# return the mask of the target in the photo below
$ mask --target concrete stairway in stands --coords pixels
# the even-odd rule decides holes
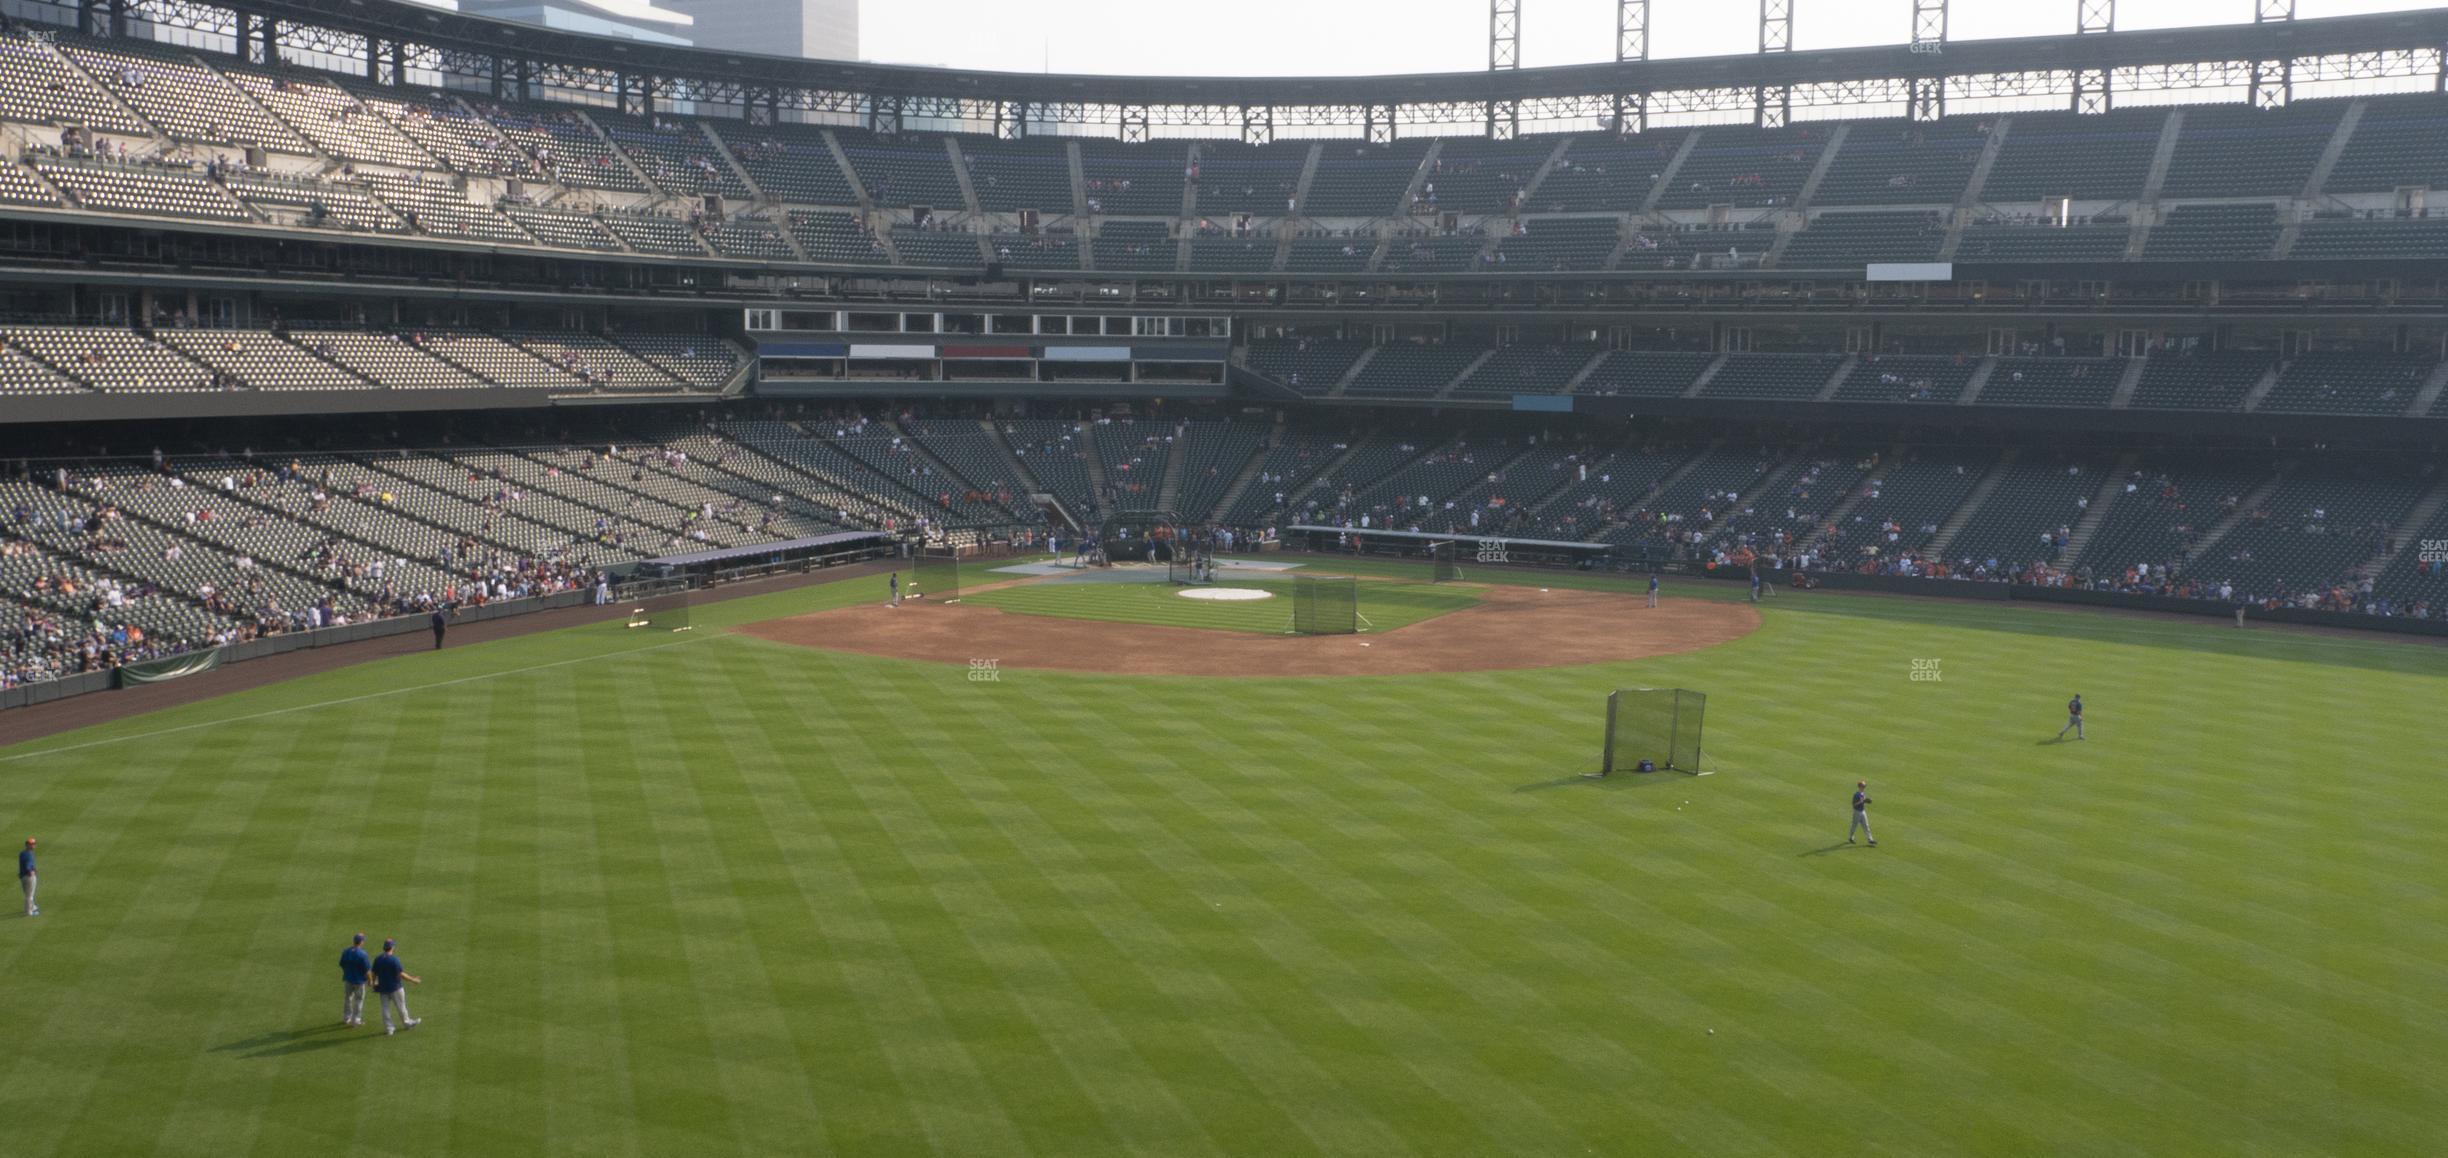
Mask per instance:
[[[1186,439],[1177,436],[1167,441],[1167,462],[1161,477],[1157,506],[1160,511],[1177,512],[1182,480],[1186,467]]]
[[[2147,367],[2147,357],[2132,357],[2126,359],[2126,364],[2108,405],[2108,409],[2128,409]]]
[[[2408,513],[2391,535],[2388,548],[2366,562],[2351,574],[2358,579],[2380,575],[2406,551],[2420,549],[2419,536],[2428,528],[2443,506],[2448,504],[2448,473],[2444,473],[2441,479]]]
[[[2062,562],[2066,568],[2078,566],[2088,544],[2106,520],[2110,511],[2123,495],[2125,484],[2139,466],[2139,456],[2131,451],[2121,456],[2102,484],[2089,507],[2071,529]]]
[[[2201,537],[2186,556],[2184,562],[2188,564],[2209,557],[2221,541],[2237,526],[2263,505],[2292,472],[2294,464],[2289,462],[2282,465],[2270,476],[2243,496],[2233,511],[2224,516]]]
[[[1968,380],[1962,393],[1956,401],[1956,405],[1967,406],[1975,405],[1978,399],[1993,375],[1998,363],[1994,356],[1982,360]]]
[[[1494,357],[1497,352],[1496,347],[1490,347],[1482,352],[1457,374],[1433,393],[1432,398],[1445,399],[1462,383]]]
[[[1868,479],[1879,474],[1875,470],[1852,486],[1849,493],[1825,518],[1824,524],[1841,528],[1857,507],[1868,498]],[[1805,553],[1816,553],[1824,548],[1823,537],[1815,530],[1800,542]],[[1891,464],[1902,460],[1903,449],[1900,445],[1887,448],[1880,462]]]
[[[1721,353],[1708,364],[1689,387],[1679,396],[1687,399],[1697,397],[1700,392],[1726,365],[1730,356]]]
[[[2016,451],[2009,449],[1982,477],[1967,496],[1940,526],[1938,531],[1924,548],[1924,553],[1932,558],[1943,558],[1945,550],[1978,513],[1979,509],[2001,484],[2017,457]]]
[[[1251,456],[1214,506],[1211,517],[1219,520],[1232,509],[1255,479],[1266,458],[1264,447]],[[1281,435],[1280,425],[1276,434],[1268,443],[1270,447]]]
[[[2448,361],[2443,361],[2436,366],[2416,392],[2415,396],[2405,413],[2405,417],[2419,417],[2431,412],[2444,390],[2448,388]]]
[[[1362,352],[1336,381],[1329,392],[1327,397],[1341,397],[1349,385],[1373,359],[1380,347],[1370,346]]]
[[[1810,457],[1809,451],[1805,450],[1774,466],[1769,473],[1749,485],[1738,502],[1731,505],[1702,530],[1702,540],[1704,544],[1722,532],[1725,527],[1747,510],[1756,510],[1765,496],[1773,494],[1787,482]]]

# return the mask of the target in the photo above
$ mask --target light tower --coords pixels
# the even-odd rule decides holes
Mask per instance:
[[[1616,62],[1620,63],[1649,60],[1649,0],[1618,0]],[[1645,131],[1648,100],[1645,92],[1617,93],[1614,98],[1614,128],[1617,133]]]
[[[1793,0],[1760,0],[1759,49],[1760,54],[1790,53],[1792,49]],[[1789,122],[1791,107],[1791,86],[1762,84],[1755,89],[1755,125],[1762,128],[1782,128]]]

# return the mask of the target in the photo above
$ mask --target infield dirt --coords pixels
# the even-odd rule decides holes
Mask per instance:
[[[1478,590],[1475,605],[1390,631],[1346,636],[1299,636],[1077,620],[1013,613],[982,605],[906,603],[896,609],[870,604],[746,625],[741,632],[777,642],[894,658],[961,664],[993,658],[1000,667],[1125,674],[1221,677],[1394,675],[1520,669],[1618,662],[1693,651],[1735,640],[1758,628],[1759,616],[1750,605],[1706,600],[1670,600],[1651,610],[1638,596],[1493,585]]]

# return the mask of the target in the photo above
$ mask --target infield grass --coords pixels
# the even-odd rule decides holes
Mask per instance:
[[[1180,593],[1187,589],[1163,583],[1036,583],[965,595],[964,601],[995,607],[1008,612],[1065,618],[1275,634],[1286,633],[1293,615],[1293,580],[1230,580],[1215,587],[1263,590],[1270,598],[1244,601],[1190,599]],[[1470,606],[1478,600],[1466,587],[1368,580],[1356,584],[1358,608],[1370,631],[1387,632]]]
[[[864,581],[696,607],[697,632],[658,638],[597,626],[398,658],[0,750],[0,833],[43,837],[45,917],[0,917],[0,1132],[11,1155],[1261,1154],[2433,1155],[2448,1119],[2448,853],[2439,762],[2448,650],[2156,619],[1814,593],[1777,600],[1754,636],[1700,653],[1606,667],[1367,679],[1142,679],[929,665],[795,648],[721,632],[719,626],[876,598]],[[1706,689],[1712,776],[1590,779],[1605,691],[1623,684]],[[401,937],[424,1027],[399,1037],[339,1029],[334,957],[353,930]],[[1843,845],[1846,794],[1868,777],[1881,847]],[[2092,705],[2090,741],[2050,743],[2074,690]]]

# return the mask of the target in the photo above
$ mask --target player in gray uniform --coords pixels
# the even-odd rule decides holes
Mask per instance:
[[[1873,802],[1866,791],[1866,780],[1857,782],[1857,788],[1851,799],[1852,809],[1852,820],[1848,829],[1847,844],[1855,843],[1854,832],[1858,831],[1871,847],[1876,847],[1877,842],[1871,831],[1867,816],[1867,808]]]
[[[2068,722],[2055,737],[2061,741],[2068,730],[2074,732],[2078,740],[2085,739],[2083,720],[2084,704],[2078,692],[2068,703]]]

